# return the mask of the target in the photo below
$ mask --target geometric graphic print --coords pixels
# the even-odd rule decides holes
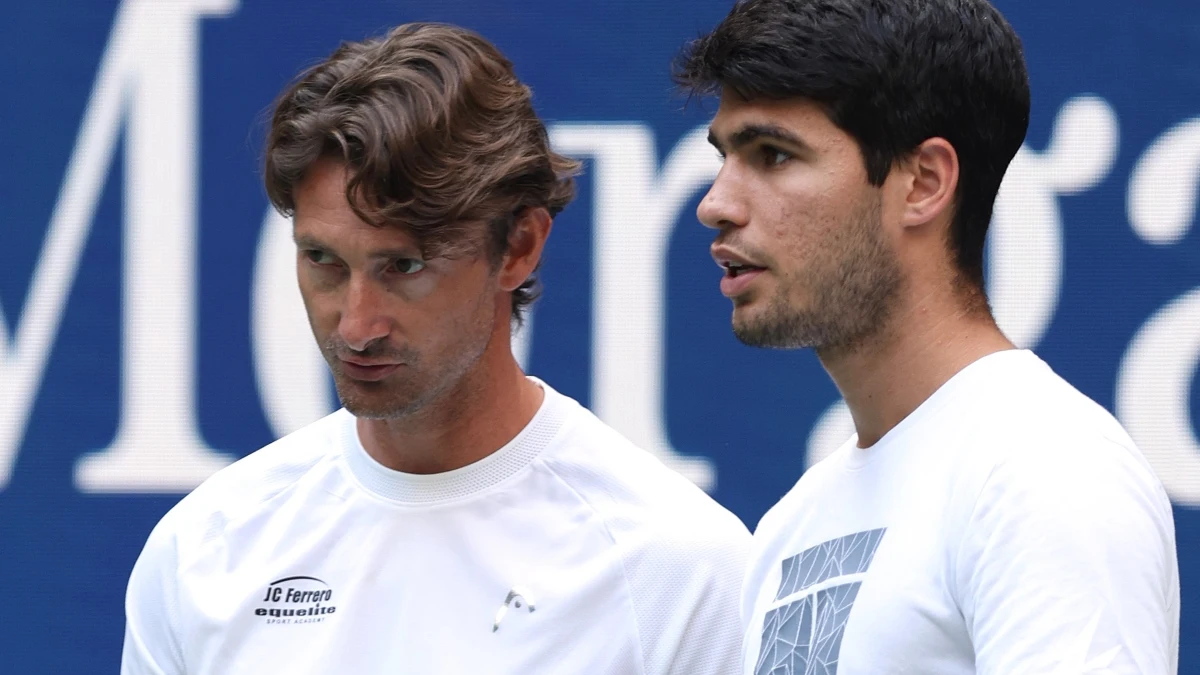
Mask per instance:
[[[861,582],[855,581],[825,588],[767,613],[764,619],[761,647],[755,671],[755,675],[836,675],[842,638]],[[819,544],[783,561],[782,577],[776,601],[792,596],[831,579],[866,573],[887,528],[881,528],[841,537]]]
[[[780,600],[831,578],[866,572],[887,528],[882,528],[848,535],[821,543],[783,561],[782,577],[775,601]]]

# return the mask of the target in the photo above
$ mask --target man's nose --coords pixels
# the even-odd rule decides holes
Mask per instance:
[[[739,188],[729,164],[725,164],[697,208],[697,216],[701,223],[707,227],[715,229],[725,229],[744,226],[748,221],[748,210],[744,195],[745,191]]]
[[[355,351],[363,351],[373,342],[387,336],[391,328],[391,319],[386,315],[383,290],[369,280],[358,277],[350,280],[345,299],[345,303],[338,326],[338,331],[342,341]]]

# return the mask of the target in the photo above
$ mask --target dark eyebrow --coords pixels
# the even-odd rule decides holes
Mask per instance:
[[[303,249],[321,250],[319,251],[329,252],[329,248],[312,237],[305,235],[295,235],[294,233],[293,239],[297,247]]]
[[[756,140],[765,138],[782,141],[806,152],[811,151],[811,147],[796,135],[781,126],[770,124],[749,124],[744,126],[729,137],[729,143],[732,150],[737,150],[751,143]],[[725,150],[715,134],[710,130],[708,136],[708,142],[721,151]]]
[[[370,258],[391,260],[396,259],[423,259],[422,255],[418,250],[411,248],[400,248],[398,249],[384,249],[371,252]],[[303,249],[317,250],[326,253],[337,255],[332,248],[307,235],[294,236],[294,240],[298,248]]]

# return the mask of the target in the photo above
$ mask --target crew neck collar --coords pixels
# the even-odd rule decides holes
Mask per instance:
[[[1007,373],[1031,364],[1044,364],[1034,353],[1026,349],[1006,349],[986,355],[969,364],[944,383],[931,395],[869,448],[859,448],[857,444],[858,437],[856,433],[847,444],[848,451],[845,456],[845,467],[854,470],[864,467],[887,453],[888,449],[901,443],[905,437],[926,420],[957,400],[959,392],[981,378],[985,379],[994,377],[998,373]]]
[[[350,472],[363,488],[380,498],[400,504],[417,506],[452,501],[476,494],[505,481],[530,464],[549,444],[562,426],[570,409],[569,400],[537,378],[529,378],[544,390],[543,402],[530,422],[509,442],[488,456],[464,467],[436,474],[413,474],[393,470],[379,463],[366,452],[357,431],[356,417],[343,409],[344,416],[342,437],[343,453]]]

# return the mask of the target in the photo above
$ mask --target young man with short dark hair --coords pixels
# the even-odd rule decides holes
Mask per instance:
[[[813,348],[851,409],[857,433],[834,454],[810,469],[758,525],[743,597],[745,675],[796,673],[884,674],[1175,673],[1178,653],[1179,589],[1171,503],[1146,461],[1117,420],[1003,335],[990,313],[984,289],[984,241],[1001,178],[1027,133],[1031,97],[1020,42],[1004,18],[986,0],[746,0],[681,55],[674,75],[690,92],[721,97],[709,136],[725,160],[698,211],[699,219],[717,233],[710,252],[725,271],[720,290],[733,301],[732,330],[747,345],[776,348]]]

